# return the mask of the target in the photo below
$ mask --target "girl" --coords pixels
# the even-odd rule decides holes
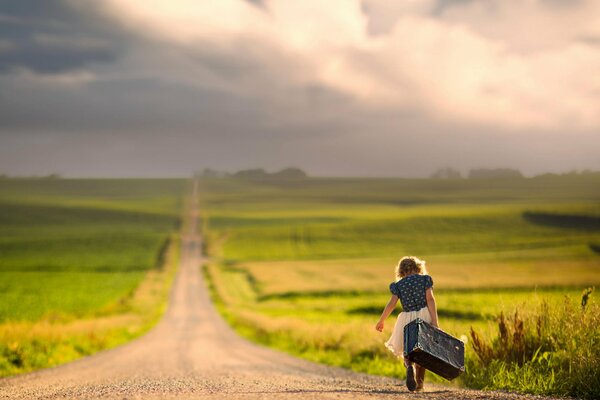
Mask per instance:
[[[396,269],[397,281],[390,284],[389,288],[392,295],[376,325],[376,330],[383,332],[384,322],[400,299],[403,310],[398,316],[391,337],[384,345],[398,357],[403,357],[404,341],[404,326],[418,317],[439,329],[437,310],[433,292],[433,280],[427,273],[424,261],[412,256],[402,257]],[[417,364],[413,364],[404,356],[404,363],[407,369],[406,386],[411,391],[422,391],[426,369]]]

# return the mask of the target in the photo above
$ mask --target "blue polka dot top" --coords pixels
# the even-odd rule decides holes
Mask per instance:
[[[417,311],[427,306],[426,297],[426,289],[433,287],[433,279],[428,275],[413,274],[405,277],[398,281],[391,283],[389,287],[392,294],[398,296],[402,305],[403,311],[407,312],[412,311]]]

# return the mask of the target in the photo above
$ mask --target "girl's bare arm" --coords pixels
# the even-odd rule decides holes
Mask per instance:
[[[385,308],[383,311],[381,316],[377,324],[375,329],[379,331],[383,331],[385,321],[395,307],[399,299],[396,295],[392,295]]]
[[[439,328],[437,309],[436,302],[433,293],[433,289],[429,287],[426,291],[426,295],[427,307],[431,316],[432,321],[432,325],[438,328]]]

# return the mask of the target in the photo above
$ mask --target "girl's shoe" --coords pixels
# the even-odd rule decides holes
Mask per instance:
[[[407,372],[406,385],[409,391],[415,391],[417,388],[417,384],[415,378],[414,369],[413,365],[409,365],[407,368]]]

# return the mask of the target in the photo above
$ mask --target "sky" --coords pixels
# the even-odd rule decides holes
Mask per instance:
[[[230,171],[261,167],[273,171],[294,165],[315,176],[428,176],[439,168],[452,167],[465,173],[472,168],[517,168],[527,175],[585,169],[600,170],[600,2],[596,0],[261,0],[178,1],[164,0],[10,0],[0,3],[0,174],[24,175],[57,173],[69,177],[181,177],[206,168]]]

